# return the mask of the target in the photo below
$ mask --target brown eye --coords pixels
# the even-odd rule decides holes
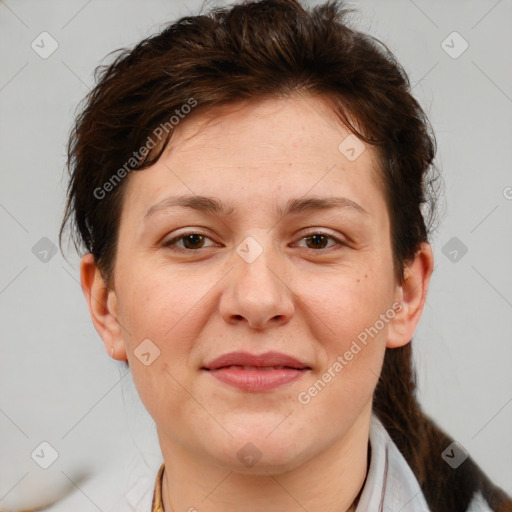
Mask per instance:
[[[321,234],[316,234],[305,238],[306,241],[309,242],[308,247],[310,248],[317,249],[321,249],[325,248],[326,244],[329,237],[326,236]]]
[[[183,239],[185,248],[190,249],[196,249],[201,248],[204,242],[204,238],[202,235],[196,234],[191,234],[183,237],[181,238]]]
[[[306,241],[306,247],[310,249],[315,250],[318,252],[329,248],[334,245],[343,246],[347,245],[335,237],[327,233],[319,232],[310,232],[305,236],[300,239]],[[330,239],[337,243],[330,245],[332,246],[326,247]]]
[[[196,251],[205,247],[204,244],[206,239],[212,240],[206,236],[199,233],[187,233],[182,235],[175,237],[163,243],[163,247],[167,247],[171,249],[180,252],[185,251]],[[176,245],[182,240],[183,246]]]

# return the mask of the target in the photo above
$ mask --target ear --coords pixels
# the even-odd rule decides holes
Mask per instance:
[[[95,329],[103,340],[105,348],[109,356],[120,361],[127,359],[125,345],[123,340],[121,327],[118,321],[117,302],[115,291],[108,289],[91,253],[87,253],[81,260],[80,265],[80,270],[82,290],[86,299]]]
[[[395,297],[395,302],[401,303],[402,307],[395,309],[396,313],[393,319],[389,322],[388,329],[387,348],[395,348],[403,346],[411,341],[422,314],[426,299],[434,264],[433,252],[429,244],[423,243],[413,259],[406,267],[404,271],[404,282],[397,286]]]

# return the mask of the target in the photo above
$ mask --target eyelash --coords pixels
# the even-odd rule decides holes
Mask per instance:
[[[186,233],[183,233],[163,243],[162,246],[167,248],[175,252],[182,253],[186,253],[199,252],[203,249],[186,249],[175,246],[174,244],[179,241],[188,236],[193,235],[199,235],[205,238],[211,239],[212,238],[203,233],[195,231],[191,231]],[[326,238],[334,240],[338,246],[346,246],[348,245],[330,234],[322,231],[315,230],[310,232],[303,235],[299,240],[303,240],[311,237],[314,235],[318,235],[325,236]],[[320,253],[332,249],[333,246],[327,248],[321,249],[309,249],[315,252],[319,252]]]

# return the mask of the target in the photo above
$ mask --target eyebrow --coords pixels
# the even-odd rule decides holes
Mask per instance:
[[[174,207],[179,207],[191,209],[196,211],[229,216],[236,210],[232,203],[226,204],[213,197],[185,195],[183,196],[174,196],[168,197],[149,208],[144,216],[144,221],[161,211]],[[287,202],[284,208],[275,204],[274,211],[277,216],[282,217],[295,214],[295,215],[318,211],[328,210],[336,208],[349,208],[361,214],[368,215],[368,212],[359,204],[347,198],[341,197],[309,197],[303,198],[292,199]]]

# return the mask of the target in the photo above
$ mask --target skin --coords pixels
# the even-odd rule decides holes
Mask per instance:
[[[265,99],[192,114],[176,127],[169,148],[154,166],[130,175],[121,216],[114,289],[108,290],[90,253],[81,258],[81,281],[95,327],[104,341],[106,351],[116,359],[128,361],[138,393],[155,422],[165,465],[163,492],[165,510],[184,511],[194,508],[202,512],[261,511],[347,511],[362,487],[367,471],[368,438],[372,397],[381,370],[385,349],[403,346],[411,340],[422,313],[433,266],[432,248],[425,243],[407,268],[404,283],[395,282],[390,237],[390,223],[378,172],[376,153],[369,145],[355,161],[349,161],[337,148],[349,133],[321,98],[294,95],[285,99]],[[200,369],[209,360],[238,349],[257,354],[273,349],[296,357],[312,368],[299,379],[269,392],[252,393],[227,386]],[[307,405],[300,402],[296,396],[314,384],[363,331],[374,323],[397,302],[402,308]],[[231,204],[235,210],[226,216],[173,207],[142,222],[146,210],[167,196],[183,194],[210,196]],[[365,215],[350,207],[279,217],[273,207],[303,197],[347,197],[366,210]],[[133,352],[147,338],[159,348],[161,355],[146,367]],[[250,235],[264,252],[249,264],[235,250]],[[236,454],[249,441],[257,447],[262,457],[253,467],[245,467]],[[182,238],[176,245],[189,253],[177,253],[162,244],[182,233],[197,233],[208,237],[187,246]],[[309,227],[333,237],[308,243]]]

